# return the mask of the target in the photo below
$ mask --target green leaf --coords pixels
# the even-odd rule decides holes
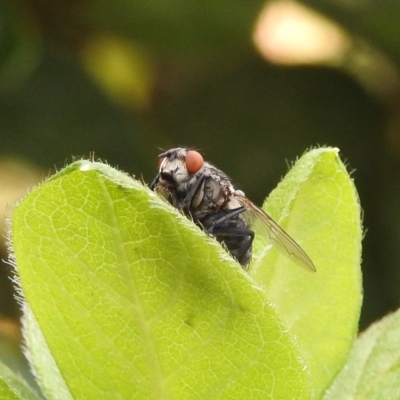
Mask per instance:
[[[163,399],[168,398],[242,398],[309,399],[309,377],[295,343],[263,292],[217,243],[140,183],[105,165],[88,161],[80,161],[70,165],[30,193],[12,212],[12,242],[22,291],[27,303],[25,336],[34,368],[48,399],[57,398],[51,383],[53,377],[63,390],[63,398]]]
[[[395,313],[385,318],[381,321],[373,325],[357,339],[356,343],[351,352],[348,361],[324,397],[324,400],[343,399],[364,399],[368,400],[377,399],[400,399],[400,354],[399,350],[400,334],[400,310]]]
[[[362,296],[360,263],[362,231],[359,200],[353,182],[338,155],[338,148],[319,148],[309,152],[298,161],[278,187],[273,191],[266,202],[265,209],[304,249],[314,262],[317,270],[315,274],[307,273],[298,267],[288,258],[269,248],[263,251],[259,251],[250,272],[256,282],[263,286],[285,324],[296,337],[304,352],[305,361],[311,373],[316,398],[319,398],[343,364],[357,332]],[[256,246],[260,249],[266,247],[259,237]]]
[[[0,363],[0,398],[3,400],[38,400],[43,399],[35,391],[35,390],[28,385],[22,378],[18,376],[6,366],[2,363]]]
[[[67,400],[72,400],[73,398],[52,355],[48,347],[42,332],[28,304],[24,302],[24,337],[30,356],[29,358],[33,369],[42,390],[46,395],[48,399]]]

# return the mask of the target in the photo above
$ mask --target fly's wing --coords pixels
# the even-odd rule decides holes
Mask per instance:
[[[246,212],[242,214],[246,221],[250,227],[256,225],[260,226],[266,233],[272,242],[281,252],[292,260],[300,267],[310,272],[317,272],[313,262],[300,246],[268,215],[248,199],[237,193],[233,196],[246,208]]]

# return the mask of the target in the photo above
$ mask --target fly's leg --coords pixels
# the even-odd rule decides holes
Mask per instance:
[[[255,236],[254,231],[248,229],[246,225],[242,226],[235,226],[235,218],[240,214],[246,211],[245,207],[241,207],[231,210],[224,210],[208,217],[204,224],[208,234],[215,236],[218,241],[224,243],[229,251],[246,270],[251,258],[251,247]]]
[[[186,215],[188,215],[192,200],[197,195],[203,184],[205,179],[205,175],[201,175],[194,184],[193,186],[185,196],[182,201],[174,196],[171,196],[170,202],[177,210],[182,211]],[[158,174],[151,184],[150,189],[154,191],[155,187],[159,180],[161,174]]]
[[[188,212],[192,201],[195,196],[201,188],[203,184],[205,179],[205,175],[201,175],[194,184],[193,186],[182,201],[177,206],[178,209],[182,210],[186,213]]]
[[[160,175],[158,173],[155,178],[153,180],[150,186],[150,188],[153,192],[154,191],[156,183],[158,182],[159,178]]]
[[[254,231],[246,228],[238,228],[219,226],[221,227],[214,227],[213,234],[217,237],[218,241],[225,243],[229,251],[237,260],[242,266],[246,271],[251,258],[251,247],[255,236]],[[233,243],[232,238],[238,238],[239,240],[238,245],[233,248],[232,245]],[[244,239],[248,238],[248,240]]]
[[[229,210],[219,211],[219,212],[213,215],[208,217],[207,222],[207,232],[212,235],[215,228],[215,227],[231,220],[238,215],[246,211],[246,207],[240,207],[235,209]]]

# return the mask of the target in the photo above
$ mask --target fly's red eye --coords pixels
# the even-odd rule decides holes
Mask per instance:
[[[160,166],[164,159],[164,157],[160,157],[162,158],[158,158],[158,166]]]
[[[201,168],[202,167],[204,162],[203,158],[199,152],[191,150],[187,152],[186,159],[186,166],[187,170],[190,174],[194,174],[198,172]]]

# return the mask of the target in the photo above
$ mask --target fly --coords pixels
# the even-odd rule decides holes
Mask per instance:
[[[243,192],[234,188],[229,177],[223,172],[204,160],[199,152],[185,148],[173,148],[159,155],[159,171],[151,185],[151,189],[163,196],[174,207],[182,212],[196,224],[211,236],[224,245],[230,254],[247,270],[252,256],[252,245],[255,234],[251,228],[256,223],[262,227],[268,237],[278,249],[293,260],[296,264],[310,272],[316,272],[313,262],[300,246],[266,213],[252,202],[246,198]]]

